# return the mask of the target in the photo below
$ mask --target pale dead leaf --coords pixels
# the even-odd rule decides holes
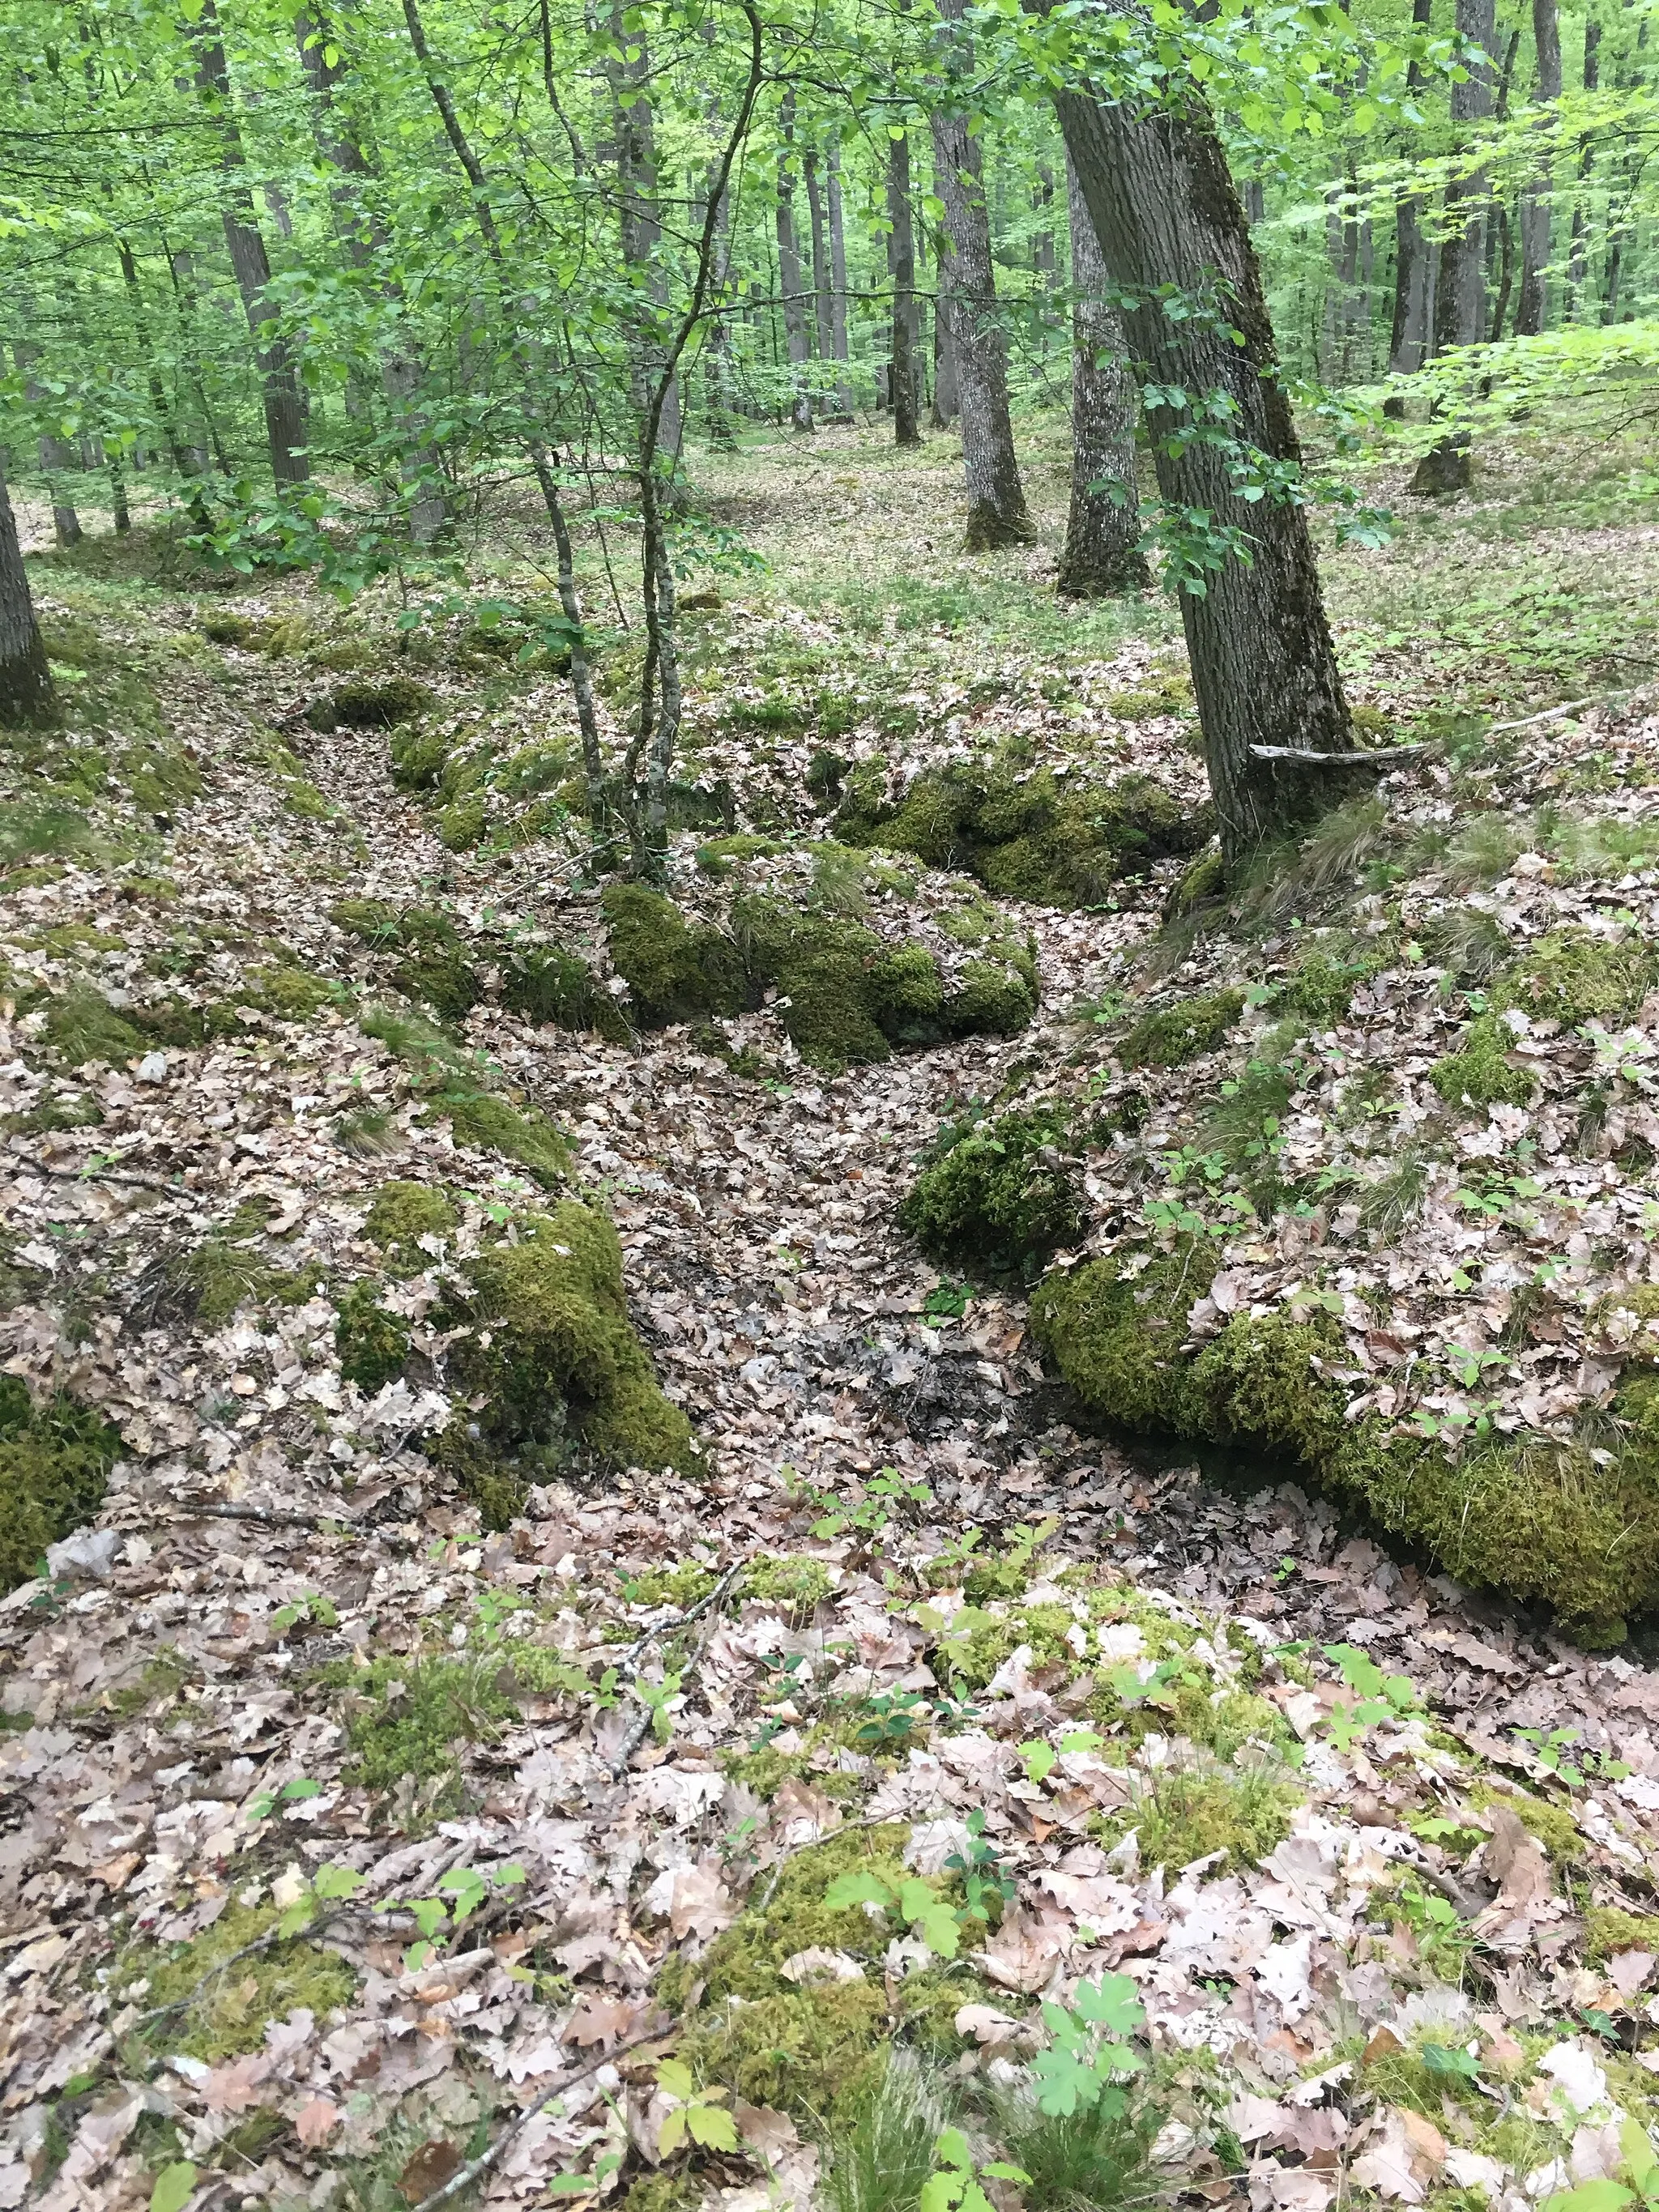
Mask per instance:
[[[318,2096],[311,2099],[302,2106],[295,2119],[295,2132],[303,2147],[314,2149],[323,2143],[342,2118],[340,2109],[327,2097]]]

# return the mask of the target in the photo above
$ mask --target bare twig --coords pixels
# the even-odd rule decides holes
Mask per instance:
[[[88,1163],[73,1165],[57,1165],[16,1148],[9,1148],[6,1157],[42,1174],[68,1179],[94,1179],[164,1192],[173,1189],[174,1185],[148,1176],[129,1174]]]
[[[682,1629],[701,1616],[718,1607],[742,1570],[743,1561],[731,1566],[703,1599],[676,1617],[649,1628],[630,1646],[617,1662],[619,1673],[625,1668],[631,1679],[637,1670],[637,1662],[652,1643],[667,1633]],[[653,1711],[642,1703],[639,1711],[629,1723],[610,1767],[613,1784],[620,1781],[652,1723]],[[688,1664],[687,1674],[694,1669],[702,1648]]]
[[[1284,760],[1310,766],[1346,768],[1365,767],[1418,756],[1437,749],[1438,739],[1382,749],[1361,750],[1343,753],[1316,752],[1295,747],[1255,744],[1249,749],[1254,757],[1267,760]]]
[[[532,2119],[567,2091],[634,2048],[661,2040],[663,2028],[659,2026],[619,2044],[609,2052],[600,2054],[542,2093],[532,2104],[524,2109],[484,2152],[459,2168],[451,2179],[414,2208],[414,2212],[434,2212],[467,2190],[496,2163],[513,2141]]]

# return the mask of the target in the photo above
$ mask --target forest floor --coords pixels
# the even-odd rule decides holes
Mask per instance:
[[[1091,1436],[1035,1352],[1019,1284],[942,1276],[893,1221],[919,1155],[963,1104],[1037,1091],[1088,1052],[1095,1011],[1133,990],[1177,862],[1082,913],[1018,907],[1042,975],[1036,1023],[828,1076],[802,1066],[771,1010],[620,1042],[520,1019],[488,988],[455,1032],[481,1082],[567,1133],[574,1186],[609,1210],[641,1338],[707,1455],[707,1474],[550,1478],[499,1533],[417,1447],[448,1402],[403,1382],[372,1395],[340,1374],[340,1287],[376,1263],[364,1220],[389,1178],[459,1190],[459,1227],[414,1253],[404,1310],[418,1325],[445,1268],[543,1201],[520,1164],[434,1119],[400,1033],[358,1026],[386,968],[331,917],[346,896],[442,908],[470,937],[541,921],[590,943],[594,905],[558,838],[451,849],[433,804],[393,783],[384,730],[313,729],[302,712],[357,656],[414,670],[447,726],[517,743],[571,726],[568,686],[424,623],[400,662],[390,592],[343,615],[292,582],[213,588],[149,544],[97,540],[33,574],[68,705],[64,732],[8,773],[5,1371],[98,1410],[120,1437],[97,1516],[3,1599],[3,2207],[421,2207],[453,2183],[497,2204],[565,2199],[905,2212],[935,2170],[967,2212],[971,2162],[1000,2212],[1163,2199],[1319,2212],[1341,2197],[1510,2211],[1651,2165],[1625,2125],[1659,2122],[1659,1680],[1649,1635],[1598,1656],[1307,1494],[1288,1465],[1225,1465]],[[902,463],[851,430],[705,465],[711,508],[769,568],[701,580],[690,758],[785,841],[812,833],[805,737],[730,714],[799,678],[908,708],[918,757],[1017,738],[1034,759],[1152,769],[1189,807],[1203,796],[1167,605],[1064,609],[1051,593],[1060,450],[1031,441],[1044,544],[1000,562],[961,558],[951,443]],[[1331,553],[1332,605],[1354,693],[1399,730],[1462,733],[1587,694],[1630,693],[1509,755],[1480,806],[1521,823],[1541,791],[1640,823],[1659,793],[1652,696],[1659,532],[1638,456],[1537,436],[1380,554]],[[518,590],[544,553],[532,519],[504,507],[476,550],[476,578]],[[1401,816],[1432,824],[1474,804],[1445,764],[1396,782]],[[125,1049],[160,988],[221,1025]],[[673,888],[690,910],[715,895],[683,835]]]

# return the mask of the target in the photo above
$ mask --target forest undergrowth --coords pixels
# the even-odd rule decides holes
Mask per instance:
[[[713,559],[681,584],[688,702],[666,892],[588,881],[574,710],[533,623],[551,587],[528,502],[490,514],[454,607],[204,574],[144,529],[31,564],[64,717],[8,752],[3,802],[6,1376],[0,1400],[6,2207],[433,2207],[438,2200],[1048,2212],[1166,2201],[1316,2212],[1343,2200],[1608,2212],[1654,2188],[1644,2129],[1659,2120],[1659,1687],[1650,1614],[1659,1587],[1654,901],[1659,891],[1654,492],[1638,451],[1540,422],[1486,454],[1472,495],[1406,516],[1391,546],[1326,556],[1338,641],[1368,744],[1425,747],[1231,886],[1218,880],[1178,621],[1162,599],[1067,605],[1052,590],[1064,454],[1038,420],[1025,455],[1037,544],[967,559],[942,439],[901,461],[854,430],[698,462]],[[640,646],[616,632],[597,668],[612,738]],[[605,548],[592,538],[583,590],[603,606]]]

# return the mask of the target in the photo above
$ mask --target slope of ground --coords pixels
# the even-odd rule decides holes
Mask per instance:
[[[1133,1456],[1087,1433],[1036,1352],[1020,1276],[929,1263],[894,1219],[928,1147],[979,1107],[1123,1091],[1122,1039],[1171,997],[1285,984],[1292,921],[1159,934],[1180,854],[1128,865],[1076,911],[1018,903],[908,854],[842,846],[815,754],[928,771],[978,757],[1103,779],[1140,769],[1194,811],[1202,793],[1166,616],[1079,615],[1007,645],[757,586],[701,614],[688,785],[728,790],[730,815],[678,834],[671,890],[690,929],[720,933],[757,886],[951,964],[953,915],[1031,948],[1042,995],[1036,1020],[831,1068],[803,1059],[780,998],[638,1032],[567,801],[498,836],[526,795],[497,779],[483,832],[445,842],[446,793],[393,781],[392,737],[306,713],[343,684],[409,672],[374,607],[343,619],[296,592],[192,593],[38,564],[67,729],[13,767],[6,843],[8,1371],[28,1393],[0,1408],[0,1506],[77,1454],[61,1543],[14,1562],[4,1608],[5,2203],[78,2207],[422,2206],[454,2183],[490,2200],[909,2207],[950,2122],[1003,2208],[1164,2196],[1321,2212],[1339,2197],[1509,2211],[1642,2166],[1655,2075],[1659,1679],[1633,1656],[1595,1656],[1361,1532],[1272,1461],[1216,1490],[1183,1454]],[[1637,704],[1487,764],[1492,898],[1526,942],[1580,922],[1645,943],[1642,831],[1655,733]],[[434,623],[412,661],[430,697],[411,726],[503,762],[569,738],[568,695],[551,671],[514,672]],[[1142,1078],[1152,1120],[1081,1161],[1087,1255],[1104,1256],[1199,1102],[1193,1061]],[[1363,1042],[1415,1090],[1475,1012],[1378,976]],[[1406,732],[1445,708],[1448,617],[1430,654],[1355,605],[1350,639],[1377,623],[1373,699]],[[1623,1028],[1607,1158],[1558,1172],[1614,1212],[1640,1183],[1641,998]],[[1605,899],[1530,813],[1547,772],[1638,841]],[[1437,764],[1388,793],[1404,898],[1424,873],[1419,839],[1470,801]],[[528,948],[580,958],[590,1028],[514,1010]],[[846,444],[861,524],[842,574],[915,508],[907,480]],[[1459,711],[1540,704],[1490,640],[1457,676]],[[950,588],[1008,610],[1041,582],[951,561]],[[1280,1229],[1236,1297],[1277,1302],[1291,1285]],[[1544,1336],[1539,1385],[1595,1401]],[[1399,551],[1340,580],[1379,602]],[[228,612],[282,628],[210,641]]]

